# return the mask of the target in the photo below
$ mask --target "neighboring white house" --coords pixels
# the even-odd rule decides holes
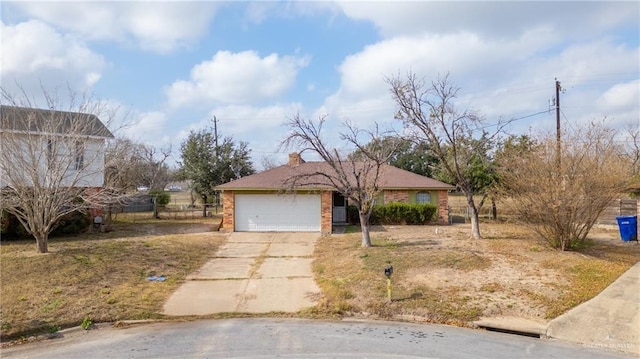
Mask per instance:
[[[106,140],[114,137],[97,116],[92,114],[10,106],[0,106],[0,188],[22,186],[35,187],[74,187],[99,189],[104,186],[104,172]]]

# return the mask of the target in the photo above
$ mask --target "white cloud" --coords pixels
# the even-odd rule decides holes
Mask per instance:
[[[220,106],[211,109],[206,116],[201,116],[201,120],[187,125],[176,131],[173,137],[173,143],[178,144],[188,137],[190,131],[213,127],[211,120],[215,115],[218,121],[217,125],[219,134],[223,136],[232,136],[235,140],[248,142],[249,146],[252,150],[252,157],[259,164],[259,158],[265,155],[271,155],[278,151],[279,145],[288,129],[283,126],[287,119],[303,109],[300,103],[286,103],[262,107],[239,105]]]
[[[484,37],[499,38],[519,37],[533,28],[544,27],[552,27],[558,37],[588,38],[599,31],[626,23],[637,24],[640,5],[636,2],[586,2],[582,1],[568,2],[529,2],[515,1],[511,2],[461,1],[444,2],[440,1],[408,2],[371,2],[339,1],[338,3],[346,16],[359,20],[372,21],[384,37],[391,37],[401,35],[413,35],[425,33],[446,33],[473,32]]]
[[[202,62],[191,69],[190,80],[178,80],[165,89],[171,106],[182,106],[210,102],[216,102],[226,104],[241,104],[256,103],[266,99],[272,99],[276,98],[290,88],[294,83],[299,69],[308,65],[309,59],[305,57],[281,56],[274,53],[262,58],[255,51],[247,51],[236,53],[225,51],[220,51],[213,56],[211,60]]]
[[[640,80],[630,81],[631,82],[617,84],[613,86],[601,96],[600,100],[603,106],[620,108],[638,106],[638,102],[640,98]],[[640,116],[639,112],[637,116]]]
[[[148,111],[134,114],[127,126],[116,133],[116,137],[124,137],[159,148],[165,147],[168,145],[172,145],[175,151],[176,138],[175,133],[170,132],[167,127],[169,123],[170,114],[162,111]]]
[[[574,122],[579,123],[601,117],[605,114],[614,115],[603,103],[597,105],[597,100],[609,87],[618,83],[625,84],[621,88],[615,87],[609,91],[626,103],[626,110],[615,110],[618,117],[630,109],[638,110],[638,93],[629,92],[632,85],[626,84],[629,77],[637,79],[640,56],[639,49],[622,46],[608,38],[575,44],[555,52],[558,42],[548,30],[539,28],[509,40],[484,37],[470,33],[435,35],[398,36],[366,47],[360,52],[347,57],[339,67],[341,78],[340,88],[325,100],[323,106],[315,111],[314,117],[327,113],[338,120],[347,118],[361,125],[392,120],[395,109],[385,77],[404,76],[410,70],[428,82],[449,72],[451,80],[460,88],[458,106],[482,111],[489,123],[494,123],[501,117],[509,118],[523,116],[546,110],[555,92],[554,78],[558,76],[567,92],[563,97],[563,114]],[[516,123],[522,129],[540,120],[553,124],[542,116]],[[624,89],[624,96],[618,93]]]
[[[473,91],[474,83],[480,83],[479,87],[485,88],[488,81],[498,83],[513,75],[509,73],[500,73],[501,69],[516,65],[540,48],[545,49],[544,44],[537,42],[531,43],[517,40],[507,41],[490,41],[470,33],[461,33],[446,35],[428,35],[396,37],[368,46],[360,52],[346,58],[339,68],[341,75],[341,85],[339,90],[327,98],[322,108],[315,113],[319,115],[323,112],[360,123],[370,123],[374,121],[392,121],[395,107],[391,97],[386,79],[398,75],[403,76],[409,71],[413,72],[429,81],[450,72],[454,82],[465,77],[470,82],[457,84],[462,87],[468,85],[467,91]],[[540,31],[540,37],[546,36],[546,32]],[[528,38],[531,34],[524,34],[522,38]]]
[[[114,40],[124,42],[132,41],[143,49],[161,52],[168,52],[177,47],[187,45],[206,33],[210,21],[220,3],[210,2],[150,2],[134,1],[132,2],[16,2],[11,5],[19,9],[28,15],[90,40]]]
[[[10,91],[17,91],[16,82],[29,94],[41,93],[40,83],[50,86],[69,86],[72,90],[83,91],[94,84],[101,78],[101,74],[106,65],[105,61],[102,56],[91,51],[84,42],[73,36],[61,34],[51,27],[37,20],[31,20],[14,25],[7,25],[0,23],[2,35],[0,61],[2,65],[0,71],[4,88]]]

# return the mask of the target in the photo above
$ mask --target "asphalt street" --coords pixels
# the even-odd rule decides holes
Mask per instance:
[[[580,358],[630,358],[630,355],[603,349],[604,346],[586,346],[547,339],[540,339],[486,331],[438,325],[369,321],[318,321],[294,319],[226,319],[145,324],[125,329],[106,327],[89,331],[75,330],[65,332],[61,338],[0,349],[1,358],[61,358],[70,359],[101,358],[372,358]]]

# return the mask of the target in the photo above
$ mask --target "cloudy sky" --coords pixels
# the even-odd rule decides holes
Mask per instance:
[[[410,71],[429,81],[446,72],[459,88],[459,106],[480,111],[489,125],[501,119],[524,118],[513,122],[507,130],[517,134],[555,129],[555,116],[548,101],[555,96],[555,78],[562,82],[562,122],[573,128],[606,116],[608,123],[617,128],[640,122],[640,3],[636,1],[503,2],[469,1],[284,2],[72,1],[19,2],[1,1],[1,87],[14,93],[18,84],[36,100],[44,87],[48,89],[69,87],[75,91],[92,93],[95,97],[129,110],[132,125],[116,134],[156,146],[172,145],[175,154],[190,131],[213,125],[211,119],[216,116],[220,133],[249,143],[257,167],[264,156],[281,162],[286,156],[276,151],[287,129],[282,124],[296,113],[313,118],[327,114],[327,139],[332,142],[340,123],[347,119],[366,129],[376,123],[392,128],[402,127],[392,119],[395,109],[385,78]]]

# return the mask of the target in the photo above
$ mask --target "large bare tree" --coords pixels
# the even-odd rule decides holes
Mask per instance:
[[[139,186],[143,185],[153,190],[163,190],[166,185],[171,181],[172,177],[166,162],[171,154],[171,146],[157,148],[147,144],[139,143],[127,138],[118,138],[108,144],[106,155],[106,164],[105,173],[107,185],[114,188],[120,188],[126,191],[133,191]]]
[[[517,222],[526,225],[547,240],[550,245],[563,251],[572,249],[584,242],[589,232],[605,208],[628,188],[632,172],[632,168],[622,154],[622,148],[615,140],[616,132],[600,123],[594,123],[586,127],[563,133],[560,157],[560,167],[558,167],[557,138],[555,134],[544,135],[534,140],[524,137],[512,141],[502,152],[499,161],[499,169],[501,196],[510,199],[504,203],[508,211]]]
[[[330,147],[322,135],[322,129],[327,116],[322,117],[315,121],[303,118],[298,113],[285,124],[291,130],[281,144],[286,147],[297,147],[303,151],[311,151],[320,156],[327,166],[314,171],[301,173],[287,180],[287,186],[290,190],[300,186],[328,186],[341,194],[357,207],[362,231],[362,247],[371,247],[370,230],[370,218],[376,199],[381,191],[380,180],[385,165],[396,150],[391,146],[366,146],[370,141],[378,140],[382,137],[377,128],[372,131],[359,129],[348,121],[343,124],[345,131],[338,134],[337,138],[345,142],[352,151],[357,151],[358,156],[350,156],[335,148]]]
[[[640,175],[640,119],[634,123],[627,123],[623,132],[623,136],[627,137],[626,146],[624,146],[624,154],[628,159],[630,168],[632,169],[632,174],[637,177]]]
[[[73,212],[91,210],[105,202],[106,198],[112,196],[112,191],[104,188],[104,153],[105,141],[113,136],[107,127],[114,119],[118,111],[109,111],[104,102],[93,101],[89,98],[71,95],[61,102],[55,94],[44,91],[46,102],[44,109],[39,109],[24,93],[20,96],[15,96],[3,90],[0,129],[0,167],[1,209],[14,215],[29,233],[35,238],[38,252],[48,253],[48,236],[62,217]]]
[[[484,172],[478,169],[491,167],[491,156],[489,156],[495,136],[503,129],[507,122],[500,121],[494,126],[492,132],[488,132],[483,119],[478,113],[470,110],[458,110],[454,105],[460,89],[451,84],[448,74],[428,84],[410,72],[405,78],[398,76],[387,79],[393,97],[398,107],[396,118],[404,123],[408,136],[419,142],[426,143],[428,151],[439,160],[441,170],[465,196],[470,213],[473,238],[481,238],[478,215],[480,207],[474,199],[474,195],[482,194],[486,196],[487,179],[477,175]]]

